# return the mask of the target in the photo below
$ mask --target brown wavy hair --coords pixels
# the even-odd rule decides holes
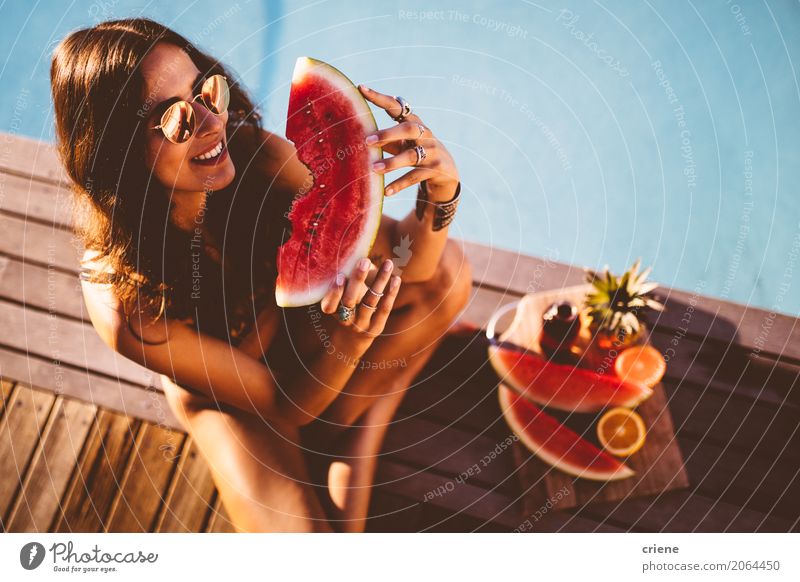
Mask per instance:
[[[51,85],[59,156],[73,184],[75,229],[85,248],[99,251],[99,257],[115,271],[110,282],[124,306],[129,327],[133,304],[142,312],[191,322],[217,336],[234,340],[250,324],[267,300],[274,300],[275,252],[289,225],[284,214],[291,204],[291,193],[268,191],[272,177],[263,175],[255,162],[261,147],[261,119],[251,99],[229,70],[178,33],[150,19],[135,18],[103,22],[71,33],[56,47],[51,65]],[[184,50],[204,75],[223,74],[231,86],[228,145],[237,176],[229,187],[209,194],[203,220],[214,239],[222,245],[222,265],[205,256],[195,257],[192,237],[170,221],[171,198],[145,166],[144,82],[139,64],[157,42],[168,42]],[[98,273],[88,280],[100,282]]]

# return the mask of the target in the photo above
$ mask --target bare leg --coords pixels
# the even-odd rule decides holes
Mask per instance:
[[[162,383],[170,407],[194,439],[208,464],[225,508],[237,530],[245,532],[329,532],[333,531],[317,495],[310,484],[307,461],[300,447],[299,428],[274,424],[237,409],[221,409],[209,399],[205,405],[201,397],[196,397],[162,376]]]
[[[463,309],[471,291],[471,273],[461,254],[451,250],[443,259],[439,277],[426,284],[415,284],[406,289],[410,296],[416,296],[402,312],[392,313],[382,336],[375,341],[364,357],[365,363],[406,361],[406,367],[381,369],[365,368],[357,370],[341,396],[316,421],[304,429],[309,438],[319,443],[328,443],[321,462],[318,456],[313,462],[328,464],[327,480],[330,499],[324,500],[334,524],[343,531],[364,531],[372,483],[382,442],[390,422],[410,384],[430,358],[457,314]]]

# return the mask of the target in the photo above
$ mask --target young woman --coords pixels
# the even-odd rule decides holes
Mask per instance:
[[[160,374],[168,403],[205,456],[227,512],[240,531],[364,531],[377,458],[386,429],[405,391],[470,297],[471,270],[458,245],[447,239],[459,189],[458,172],[449,153],[404,101],[360,86],[363,95],[398,122],[369,141],[392,154],[376,172],[416,167],[386,188],[387,195],[421,182],[417,210],[398,222],[384,215],[371,255],[347,279],[334,283],[320,305],[282,310],[274,302],[275,254],[288,225],[284,215],[310,175],[290,142],[261,128],[254,104],[226,68],[173,31],[145,18],[105,22],[70,34],[56,49],[50,69],[60,157],[75,187],[78,231],[85,247],[81,275],[84,297],[94,328],[112,349]],[[396,247],[408,248],[398,269],[391,258]]]

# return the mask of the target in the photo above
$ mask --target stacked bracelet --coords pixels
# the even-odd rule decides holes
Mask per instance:
[[[434,214],[432,230],[435,232],[440,230],[449,225],[454,218],[456,210],[460,197],[461,183],[458,183],[455,194],[449,201],[443,202],[430,202],[427,190],[426,181],[421,181],[418,186],[418,190],[416,206],[416,218],[422,222],[426,204],[432,204],[434,207]]]

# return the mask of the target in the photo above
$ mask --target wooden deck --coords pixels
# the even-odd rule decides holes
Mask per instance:
[[[3,400],[0,404],[0,523],[4,531],[231,531],[204,459],[171,414],[159,387],[157,376],[108,350],[91,327],[78,287],[77,260],[81,250],[70,233],[69,192],[52,149],[43,143],[5,134],[0,141],[0,370]],[[651,322],[655,347],[671,355],[664,385],[691,488],[655,496],[549,511],[539,520],[530,519],[531,531],[800,531],[800,332],[796,319],[685,291],[658,289],[669,309]],[[512,455],[507,450],[473,478],[446,488],[511,433],[499,412],[495,390],[497,379],[486,361],[486,341],[479,331],[450,336],[415,382],[390,429],[380,461],[367,531],[512,531],[530,518],[521,510],[522,491]],[[581,282],[582,269],[464,242],[474,270],[473,297],[463,319],[481,328],[494,310],[528,292],[562,287]]]

